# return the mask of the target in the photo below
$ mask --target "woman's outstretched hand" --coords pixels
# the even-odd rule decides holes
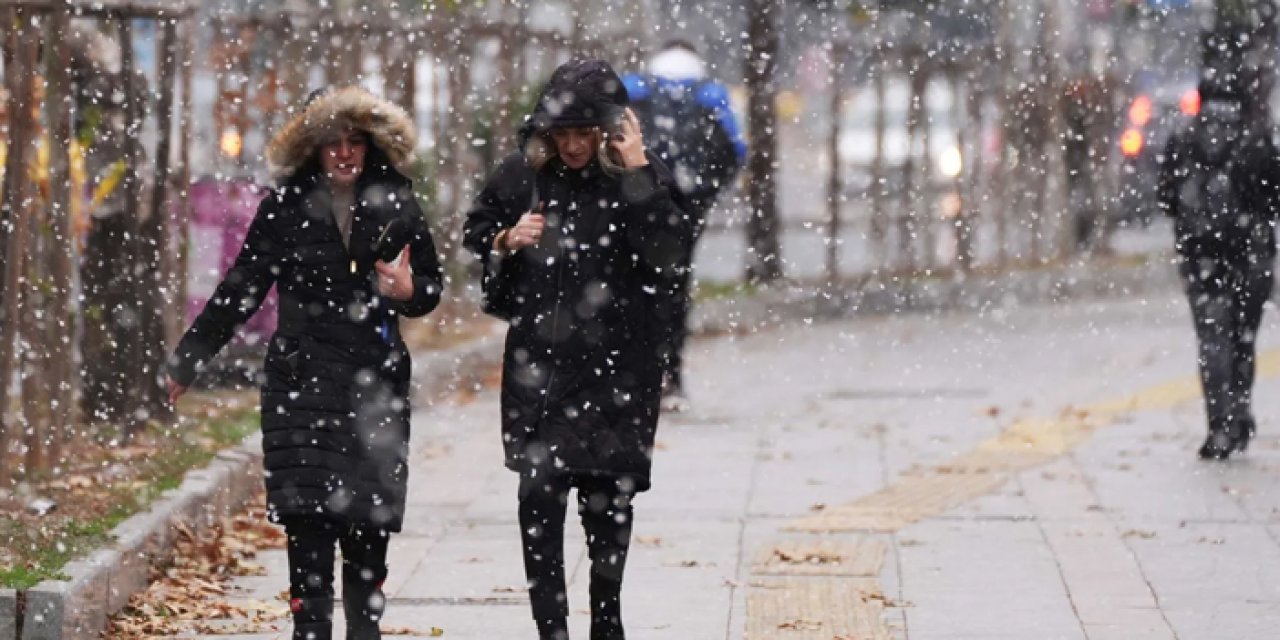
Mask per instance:
[[[166,386],[168,398],[170,405],[176,405],[177,400],[188,390],[187,386],[179,384],[171,377],[166,377]]]
[[[399,258],[398,262],[394,264],[379,260],[375,263],[375,268],[378,274],[378,291],[381,296],[403,302],[413,298],[413,280],[410,265],[410,246],[406,245]]]
[[[648,165],[641,128],[637,118],[629,107],[624,110],[624,115],[620,124],[620,132],[610,136],[608,145],[618,153],[625,168],[643,167]]]

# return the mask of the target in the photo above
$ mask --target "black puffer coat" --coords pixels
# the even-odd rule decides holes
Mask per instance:
[[[519,151],[504,159],[476,198],[465,225],[465,243],[484,265],[487,286],[502,289],[510,303],[502,314],[510,321],[505,347],[501,401],[502,431],[507,467],[527,474],[532,468],[573,477],[607,477],[632,480],[636,492],[648,489],[661,390],[662,357],[681,257],[686,254],[693,235],[669,170],[651,153],[646,166],[611,175],[595,160],[579,171],[554,158],[535,171]],[[619,117],[628,99],[620,79],[604,60],[569,61],[554,72],[520,134],[521,150],[541,144],[553,148],[545,133],[554,126],[599,126]],[[537,201],[545,204],[546,227],[539,244],[506,256],[491,251],[497,233],[514,225]]]
[[[1255,124],[1251,128],[1244,123],[1216,122],[1211,113],[1203,112],[1169,137],[1160,167],[1157,198],[1158,207],[1175,220],[1175,247],[1184,257],[1221,259],[1241,263],[1250,263],[1274,259],[1276,253],[1275,223],[1280,202],[1280,155],[1271,140],[1269,127]],[[1198,187],[1202,180],[1220,168],[1230,176],[1230,188],[1239,191],[1232,198],[1240,208],[1223,214],[1225,220],[1215,223],[1212,219],[1221,214],[1207,210]],[[1201,229],[1207,226],[1213,228],[1216,233],[1206,235]]]
[[[663,320],[670,312],[672,280],[691,234],[686,218],[677,207],[672,176],[656,157],[650,156],[650,165],[611,178],[595,163],[577,172],[554,159],[536,173],[520,154],[512,154],[494,171],[468,214],[464,241],[489,269],[505,269],[504,280],[513,283],[517,302],[506,339],[501,401],[503,435],[507,466],[515,470],[547,465],[569,475],[631,477],[638,491],[648,489],[652,452],[659,411]],[[544,202],[547,225],[540,243],[505,258],[490,252],[496,233],[515,224],[530,207],[535,183],[538,201]]]
[[[237,260],[173,353],[169,375],[186,386],[255,311],[273,284],[279,287],[279,323],[266,357],[261,410],[268,508],[272,519],[323,514],[341,523],[369,524],[398,532],[403,520],[408,465],[410,357],[399,333],[398,318],[423,316],[439,303],[442,273],[432,239],[407,180],[380,149],[372,147],[357,187],[355,209],[348,250],[335,223],[328,190],[308,162],[261,202]],[[414,298],[402,303],[377,296],[374,244],[391,219],[406,227],[414,276]]]

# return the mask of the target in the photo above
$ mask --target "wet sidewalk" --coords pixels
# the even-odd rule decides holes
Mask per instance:
[[[1247,455],[1228,464],[1203,464],[1193,458],[1202,433],[1190,323],[1183,299],[1170,295],[1147,300],[835,322],[697,342],[690,353],[693,412],[663,419],[651,492],[639,497],[623,607],[629,638],[690,640],[977,639],[1205,639],[1269,637],[1280,624],[1280,399],[1273,392],[1280,371],[1280,325],[1271,309],[1262,332],[1263,358],[1256,411],[1261,436]],[[535,637],[523,585],[513,474],[502,468],[495,393],[483,394],[470,404],[417,409],[407,530],[392,541],[386,628],[448,638],[529,639]],[[571,637],[587,639],[586,558],[581,529],[569,523]],[[269,575],[237,579],[236,599],[272,601],[287,584],[282,550],[261,557]],[[288,637],[278,632],[204,637],[252,639]]]

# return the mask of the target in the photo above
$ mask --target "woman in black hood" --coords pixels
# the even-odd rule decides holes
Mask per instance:
[[[659,413],[662,348],[680,258],[692,236],[669,170],[646,150],[622,82],[605,61],[576,59],[556,69],[521,132],[521,150],[505,158],[487,181],[468,214],[464,241],[484,265],[485,310],[510,322],[505,348],[501,405],[506,466],[519,473],[519,514],[532,609],[541,639],[567,639],[563,538],[568,493],[574,488],[591,555],[591,639],[623,639],[619,595],[630,537],[633,495],[649,488],[652,451]]]
[[[235,262],[175,350],[169,366],[170,399],[175,402],[275,286],[279,291],[278,327],[267,348],[261,397],[261,422],[268,510],[272,520],[284,525],[288,538],[294,640],[331,639],[335,542],[343,549],[343,594],[348,640],[377,640],[385,598],[381,593],[389,534],[400,530],[404,514],[408,467],[410,357],[399,331],[399,318],[424,316],[439,303],[443,277],[432,240],[409,181],[416,137],[413,122],[404,111],[356,86],[317,93],[274,137],[265,155],[283,181],[262,200]]]

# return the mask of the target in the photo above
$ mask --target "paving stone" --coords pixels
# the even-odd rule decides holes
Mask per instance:
[[[0,640],[16,640],[17,626],[17,592],[13,589],[0,589]]]
[[[22,633],[21,640],[63,640],[67,615],[65,599],[70,583],[58,581],[47,581],[25,591],[26,607],[23,617]]]
[[[883,601],[874,582],[827,578],[787,578],[765,580],[752,588],[748,596],[748,614],[746,640],[827,640],[844,637],[872,640],[888,640],[890,636],[882,617]]]
[[[904,596],[909,602],[906,614],[910,638],[973,637],[1084,638],[1060,575],[1056,560],[1035,522],[995,521],[927,521],[904,530],[900,536],[914,540],[912,545],[899,548]]]
[[[817,576],[878,577],[882,567],[886,549],[885,543],[879,540],[866,538],[838,539],[793,539],[776,542],[760,549],[750,572],[756,576]]]

